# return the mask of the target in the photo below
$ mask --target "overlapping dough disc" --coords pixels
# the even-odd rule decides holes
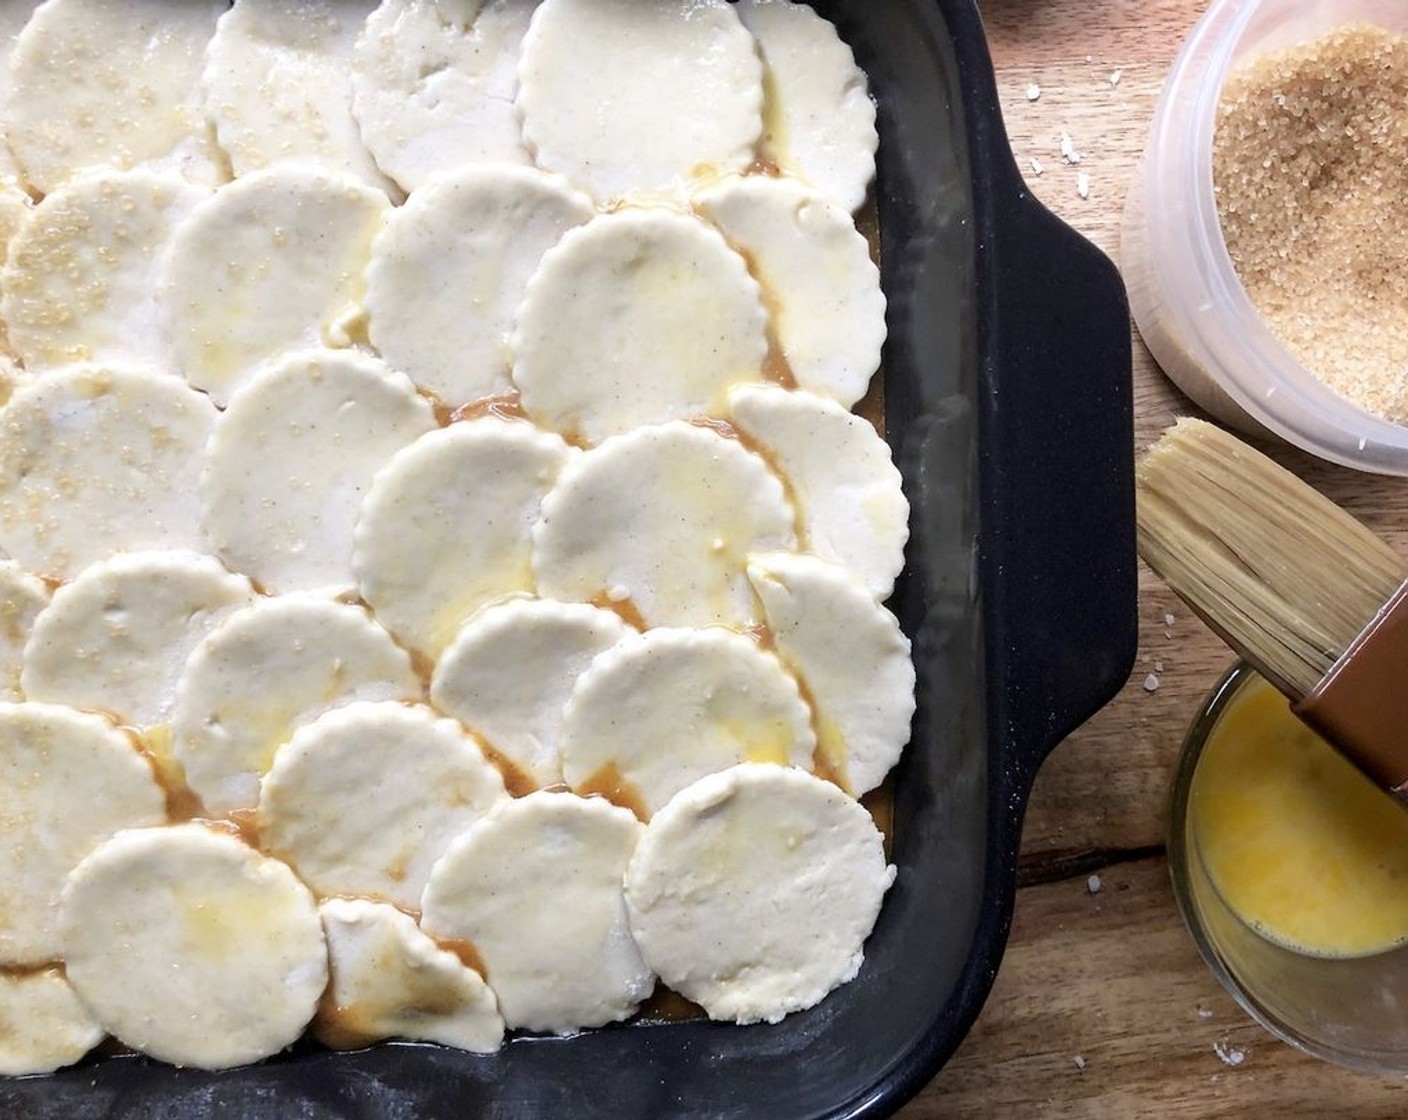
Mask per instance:
[[[59,588],[35,622],[25,654],[22,684],[27,698],[106,712],[128,725],[149,728],[169,722],[174,704],[176,683],[194,647],[230,612],[251,603],[255,593],[246,578],[228,572],[212,556],[179,551],[124,553],[84,569],[75,580]]]
[[[620,799],[645,816],[659,811],[674,795],[700,777],[749,760],[810,768],[816,744],[808,709],[795,683],[776,658],[747,637],[717,628],[698,630],[663,628],[626,639],[597,657],[580,677],[563,713],[561,748],[564,779],[579,792],[598,792]]]
[[[815,1005],[831,990],[855,977],[863,960],[863,948],[896,871],[885,860],[882,837],[865,809],[829,782],[798,770],[763,764],[745,764],[704,778],[682,792],[651,819],[624,878],[631,928],[648,963],[671,988],[701,1005],[713,1019],[746,1023],[779,1021],[787,1014]]]
[[[24,974],[0,973],[0,1075],[11,1076],[48,1073],[77,1062],[105,1037],[105,1033],[78,999],[59,968],[55,967]]]
[[[540,787],[562,781],[560,738],[563,710],[576,682],[595,657],[633,632],[615,613],[585,604],[528,599],[515,599],[483,608],[465,623],[438,663],[430,688],[431,702],[483,736],[495,750]]]
[[[807,686],[816,711],[819,750],[839,779],[856,797],[876,787],[898,760],[910,736],[910,725],[915,709],[915,671],[910,656],[910,644],[894,616],[874,599],[864,586],[843,568],[814,556],[777,552],[750,558],[747,574],[761,601],[778,653]]]
[[[260,601],[228,617],[197,646],[178,682],[172,727],[175,758],[183,765],[187,781],[212,813],[256,807],[260,779],[272,764],[276,751],[302,725],[328,710],[358,700],[418,699],[422,687],[405,652],[360,608],[309,595],[293,595]]]
[[[0,786],[6,793],[0,804],[0,965],[41,964],[61,957],[55,921],[55,907],[66,876],[95,845],[121,829],[163,822],[167,803],[151,766],[129,738],[104,718],[53,705],[0,703]]]
[[[90,853],[68,879],[60,909],[61,939],[69,980],[101,1025],[129,1047],[172,1064],[215,1070],[252,1062],[279,1052],[297,1039],[311,1019],[328,978],[327,952],[314,898],[285,864],[261,855],[231,833],[194,823],[174,827],[123,830]]]
[[[202,77],[204,105],[236,177],[285,161],[295,161],[354,176],[373,187],[392,189],[367,150],[351,112],[352,92],[350,74],[354,46],[368,14],[376,8],[376,0],[238,0],[220,19],[207,50]]]
[[[384,0],[367,22],[356,48],[353,73],[354,111],[364,140],[382,170],[408,191],[414,191],[435,174],[477,162],[529,162],[513,100],[516,91],[519,48],[538,0]]]
[[[451,842],[507,796],[501,775],[484,757],[478,744],[454,720],[439,718],[428,709],[394,702],[359,702],[327,712],[298,730],[279,751],[261,787],[258,817],[261,845],[289,863],[318,895],[362,895],[384,898],[412,909],[417,906],[431,868]]]
[[[788,490],[802,520],[806,550],[848,568],[879,600],[888,597],[903,566],[910,509],[888,446],[869,423],[831,400],[800,390],[790,391],[770,386],[738,386],[729,396],[730,419],[734,426],[763,450],[788,483]]]
[[[726,393],[734,383],[760,380],[767,351],[766,318],[759,289],[743,261],[713,228],[692,217],[660,208],[607,213],[569,232],[545,256],[528,285],[511,341],[515,362],[513,376],[528,414],[544,425],[593,443],[641,425],[677,418],[723,415]]]
[[[763,153],[784,172],[807,181],[851,213],[861,208],[875,172],[875,155],[878,144],[875,106],[869,95],[865,74],[859,69],[849,46],[839,37],[834,26],[806,4],[786,0],[739,0],[735,11],[758,42],[766,72],[765,127],[761,145]]]
[[[681,421],[643,428],[609,440],[568,465],[542,503],[541,516],[533,531],[533,565],[543,597],[630,606],[647,625],[725,625],[743,628],[761,620],[756,601],[743,573],[748,552],[766,548],[791,548],[795,542],[794,514],[779,482],[760,458],[710,429]]]
[[[217,413],[209,399],[174,377],[137,368],[78,366],[22,383],[0,413],[0,547],[35,574],[69,579],[89,564],[121,551],[149,549],[207,549],[193,481]]]
[[[22,657],[36,618],[49,602],[51,590],[43,581],[28,573],[12,561],[0,560],[0,700],[18,701],[24,698],[21,687]]]
[[[135,363],[177,374],[179,370],[169,364],[156,293],[157,270],[175,228],[209,192],[188,183],[176,172],[98,170],[84,173],[65,183],[32,209],[11,242],[9,258],[0,277],[3,293],[0,306],[12,347],[32,373],[76,362]]]
[[[335,899],[324,901],[319,908],[328,944],[331,973],[330,985],[314,1024],[314,1033],[328,1045],[341,1049],[359,1048],[388,1037],[435,1042],[476,1053],[493,1053],[503,1044],[504,1024],[493,993],[480,975],[419,929],[411,917],[387,904],[361,899]]]
[[[507,1027],[561,1034],[626,1019],[653,988],[653,975],[643,963],[627,927],[621,879],[643,828],[629,812],[600,799],[542,791],[504,802],[455,842],[433,869],[424,897],[422,927],[434,936],[470,941],[479,952]]]
[[[225,0],[148,0],[137,7],[125,0],[49,0],[37,8],[17,39],[9,68],[10,85],[8,142],[30,185],[46,194],[75,172],[99,164],[124,169],[142,165],[178,171],[192,181],[211,184],[221,181],[218,153],[207,132],[199,94],[199,76],[203,54]]]
[[[461,622],[479,607],[505,595],[532,590],[531,532],[544,496],[572,455],[571,449],[556,436],[525,423],[485,417],[429,433],[397,454],[378,474],[363,504],[356,530],[353,563],[359,589],[382,623],[407,645],[434,657],[454,638]]]
[[[217,423],[199,481],[204,524],[214,549],[233,569],[244,572],[272,592],[322,590],[339,593],[353,589],[353,533],[362,500],[378,470],[400,450],[436,426],[433,411],[408,380],[372,356],[352,351],[301,351],[272,364],[238,391]]]
[[[386,194],[353,177],[295,164],[282,164],[241,177],[198,206],[173,237],[160,286],[172,359],[190,381],[222,405],[269,360],[292,348],[347,344],[362,296],[362,275],[389,204]]]
[[[729,179],[698,194],[695,204],[751,262],[753,273],[770,297],[772,324],[783,355],[798,387],[832,398],[849,408],[863,397],[879,365],[886,332],[886,302],[867,242],[843,209],[796,180],[753,176]]]
[[[662,192],[694,179],[748,167],[762,130],[763,74],[752,39],[725,0],[545,0],[523,42],[518,100],[525,140],[540,166],[566,174],[605,202],[637,190]]]
[[[472,165],[428,181],[392,214],[374,244],[365,282],[369,337],[385,359],[448,404],[456,406],[511,389],[508,335],[528,281],[544,254],[569,229],[587,222],[594,212],[590,201],[564,179],[522,166],[497,163]]]

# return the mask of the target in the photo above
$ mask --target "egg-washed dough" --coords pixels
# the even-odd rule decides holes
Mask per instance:
[[[209,192],[185,181],[179,174],[141,168],[127,172],[104,168],[87,171],[64,183],[31,210],[10,243],[9,257],[0,276],[0,313],[8,328],[10,345],[32,373],[76,362],[132,363],[179,374],[169,363],[156,292],[157,269],[175,228]]]
[[[594,213],[591,201],[562,178],[522,166],[498,163],[473,165],[433,179],[414,192],[405,205],[393,211],[373,246],[365,283],[369,338],[385,360],[454,407],[511,389],[508,336],[527,283],[545,253],[569,229],[587,222]]]
[[[877,787],[899,758],[910,737],[910,725],[915,709],[916,678],[909,642],[895,618],[845,569],[814,556],[778,552],[749,558],[748,577],[760,599],[780,656],[807,686],[815,708],[819,751],[848,790],[857,796]]]
[[[256,807],[260,780],[272,764],[277,750],[302,725],[333,708],[359,700],[418,699],[422,687],[406,653],[361,608],[309,595],[293,595],[260,601],[228,617],[196,647],[178,682],[172,728],[174,753],[190,785],[212,813]]]
[[[604,202],[637,192],[667,192],[697,178],[745,169],[753,162],[762,129],[763,71],[752,40],[729,3],[720,0],[545,0],[523,42],[518,99],[525,140],[540,166],[566,174]]]
[[[207,396],[194,391],[178,378],[135,367],[84,366],[66,368],[22,383],[0,413],[0,548],[35,574],[65,579],[120,550],[181,549],[207,551],[194,482],[217,413]]]
[[[807,181],[851,213],[861,208],[874,173],[878,140],[875,105],[869,96],[865,74],[857,65],[850,47],[839,37],[834,26],[806,4],[783,0],[739,0],[735,11],[758,42],[766,72],[765,86],[767,94],[761,152],[784,172]]]
[[[84,569],[74,580],[60,587],[36,620],[25,652],[21,682],[26,698],[108,713],[127,725],[144,728],[166,724],[171,718],[177,680],[194,648],[228,613],[253,601],[254,591],[246,578],[228,572],[214,557],[185,551],[124,553]]]
[[[353,537],[359,509],[377,471],[400,450],[436,427],[432,408],[407,378],[370,355],[352,351],[299,351],[267,367],[235,393],[216,424],[199,482],[204,526],[214,549],[231,568],[246,573],[270,592],[312,591],[345,592],[354,589]]]
[[[456,841],[433,869],[423,900],[422,927],[433,936],[467,940],[477,948],[507,1027],[562,1034],[628,1018],[653,988],[653,974],[643,963],[628,929],[621,880],[643,827],[629,812],[599,798],[581,798],[565,793],[541,791],[504,802]]]
[[[523,144],[514,102],[519,50],[538,0],[384,0],[368,20],[356,47],[352,76],[354,112],[364,141],[383,171],[410,193],[436,174],[477,162],[531,163]]]
[[[173,237],[158,296],[166,310],[166,330],[173,360],[194,386],[206,391],[222,406],[255,375],[259,365],[293,348],[348,344],[362,296],[362,275],[390,204],[385,193],[353,177],[295,164],[283,164],[242,177],[199,205]]]
[[[397,454],[378,474],[363,504],[356,530],[353,563],[360,592],[383,624],[407,646],[434,657],[453,639],[461,623],[478,608],[505,595],[532,590],[531,534],[543,497],[574,453],[562,440],[527,423],[483,417],[431,432]]]
[[[0,560],[0,701],[18,701],[25,698],[21,689],[22,657],[36,618],[50,601],[51,591],[48,585],[12,561]]]
[[[376,8],[376,0],[238,0],[220,19],[205,56],[202,83],[205,109],[236,177],[286,161],[296,161],[360,179],[368,185],[390,191],[396,188],[382,175],[364,144],[351,111],[352,94],[350,72],[354,46],[367,16]]]
[[[561,737],[563,777],[578,792],[598,792],[625,800],[646,817],[660,810],[673,796],[699,778],[749,760],[811,768],[816,743],[809,710],[793,680],[774,655],[763,650],[751,638],[714,627],[701,630],[662,628],[628,638],[597,657],[579,679],[564,710]]]
[[[505,1027],[493,993],[480,975],[419,929],[412,918],[388,904],[361,899],[335,898],[321,903],[320,910],[330,956],[331,983],[313,1027],[315,1034],[333,1048],[355,1048],[388,1038],[435,1042],[475,1053],[493,1053],[502,1045]]]
[[[29,185],[46,194],[79,170],[100,164],[127,170],[140,165],[181,172],[190,181],[214,185],[224,178],[218,154],[208,132],[198,87],[203,54],[226,0],[96,0],[49,0],[38,7],[20,34],[9,62],[8,141]]]
[[[412,909],[418,906],[431,867],[452,841],[506,797],[503,779],[471,736],[453,720],[441,718],[428,709],[394,702],[359,702],[327,712],[301,728],[277,752],[273,766],[262,782],[258,814],[259,833],[263,849],[286,860],[318,895],[360,895],[387,899]]]
[[[105,1038],[105,1033],[78,999],[58,967],[25,974],[0,974],[0,1075],[9,1076],[49,1073],[77,1062]]]
[[[846,566],[879,599],[887,599],[904,564],[904,548],[907,541],[909,506],[888,445],[869,423],[830,400],[804,391],[767,386],[738,386],[729,396],[731,423],[767,455],[772,465],[783,475],[802,522],[806,551]]]
[[[795,545],[794,515],[781,484],[762,459],[708,428],[679,421],[639,429],[613,438],[568,464],[544,500],[533,534],[533,564],[542,596],[565,600],[607,602],[631,607],[647,625],[700,626],[715,624],[744,628],[762,620],[743,569],[749,552]]]
[[[777,342],[798,387],[833,398],[848,409],[863,397],[880,363],[886,332],[886,300],[867,243],[844,210],[797,180],[751,176],[727,180],[696,195],[695,204],[750,261],[756,278],[769,296]]]
[[[0,118],[0,266],[16,232],[23,226],[34,204],[14,173],[6,169],[9,157],[3,138],[3,118]],[[5,359],[6,373],[13,373],[11,358],[13,351],[9,343],[8,329],[0,316],[0,358]],[[6,385],[0,395],[0,405],[8,398],[12,386]],[[0,299],[3,299],[3,269],[0,267]],[[0,113],[3,113],[3,102],[0,102]],[[0,64],[0,75],[4,65]]]
[[[722,416],[728,389],[735,383],[761,380],[768,345],[762,296],[744,261],[713,228],[691,216],[662,209],[640,209],[602,215],[568,233],[546,254],[528,286],[511,339],[515,362],[513,376],[528,414],[544,425],[593,443],[647,423],[698,416]]]
[[[743,1024],[780,1021],[787,1014],[813,1006],[836,987],[856,977],[863,959],[863,948],[896,872],[885,860],[882,837],[865,809],[829,782],[801,771],[767,764],[744,764],[697,781],[652,818],[628,867],[624,884],[631,928],[647,962],[671,988],[702,1006],[711,1018]]]
[[[62,957],[57,933],[55,907],[65,878],[94,845],[121,829],[161,823],[166,817],[166,798],[148,761],[141,755],[130,738],[102,717],[54,705],[34,703],[0,703],[0,787],[6,791],[0,802],[0,965],[36,965]]]
[[[312,1017],[328,979],[327,949],[313,896],[285,864],[260,854],[230,833],[197,822],[173,827],[124,830],[94,849],[73,872],[64,889],[58,916],[68,979],[100,1024],[127,1046],[165,1062],[205,1069],[230,1068],[274,1055],[298,1039]]]
[[[541,788],[562,781],[560,738],[564,707],[576,682],[594,658],[634,632],[615,613],[585,604],[529,599],[515,599],[485,607],[468,620],[443,654],[430,684],[431,702],[483,736],[495,750]]]

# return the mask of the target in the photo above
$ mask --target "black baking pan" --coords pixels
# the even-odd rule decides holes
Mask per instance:
[[[742,1028],[705,1022],[620,1026],[564,1039],[518,1038],[496,1056],[480,1057],[427,1045],[388,1044],[354,1054],[299,1050],[258,1066],[218,1074],[175,1070],[132,1057],[97,1059],[59,1075],[0,1083],[0,1117],[263,1120],[461,1118],[872,1118],[891,1114],[933,1076],[971,1026],[997,972],[1012,913],[1020,829],[1031,781],[1048,751],[1118,691],[1132,667],[1136,637],[1130,338],[1124,290],[1111,263],[1029,197],[1009,149],[979,18],[971,0],[817,0],[816,8],[835,22],[871,78],[881,133],[877,194],[890,331],[885,353],[888,430],[913,508],[908,565],[891,604],[914,643],[920,695],[912,742],[896,775],[894,860],[900,869],[855,981],[779,1025]]]

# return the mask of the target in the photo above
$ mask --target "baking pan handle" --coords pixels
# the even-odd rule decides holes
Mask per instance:
[[[983,444],[987,546],[997,603],[990,603],[989,658],[1024,791],[1050,750],[1112,698],[1129,677],[1137,642],[1130,319],[1125,290],[1112,261],[1032,199],[1014,165],[1008,165],[1008,183],[999,186],[999,215],[984,246],[994,307],[984,348],[991,385]]]

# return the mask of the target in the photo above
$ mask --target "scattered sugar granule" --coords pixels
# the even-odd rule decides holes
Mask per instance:
[[[1042,176],[1044,168],[1040,160],[1035,157],[1030,157],[1030,167],[1035,176]]]
[[[1083,199],[1088,199],[1090,192],[1090,182],[1089,175],[1085,172],[1080,172],[1077,176],[1077,193]]]
[[[1072,1058],[1073,1063],[1078,1070],[1083,1071],[1087,1065],[1084,1058],[1082,1055],[1078,1054]]]
[[[1102,882],[1099,875],[1091,874],[1087,881],[1087,890],[1092,895],[1098,894],[1102,888]]]
[[[1219,1040],[1213,1043],[1213,1050],[1224,1064],[1235,1067],[1241,1065],[1244,1061],[1246,1056],[1243,1050],[1234,1046],[1226,1040]]]
[[[1231,73],[1223,88],[1214,140],[1213,167],[1219,219],[1232,262],[1251,300],[1267,326],[1306,368],[1351,402],[1392,422],[1408,421],[1408,250],[1408,38],[1365,24],[1349,24],[1307,42],[1259,56]]]
[[[1072,165],[1080,163],[1082,158],[1081,154],[1076,148],[1069,134],[1063,132],[1060,137],[1060,153],[1064,161]]]
[[[1153,673],[1149,673],[1145,679],[1143,685],[1145,691],[1151,693],[1157,691],[1159,684],[1159,678]]]
[[[1109,83],[1113,88],[1119,85],[1123,75],[1123,69],[1119,68],[1113,70],[1109,77]]]
[[[1027,86],[1026,93],[1026,99],[1030,102],[1035,102],[1041,97],[1041,89],[1038,83],[1032,82]]]

